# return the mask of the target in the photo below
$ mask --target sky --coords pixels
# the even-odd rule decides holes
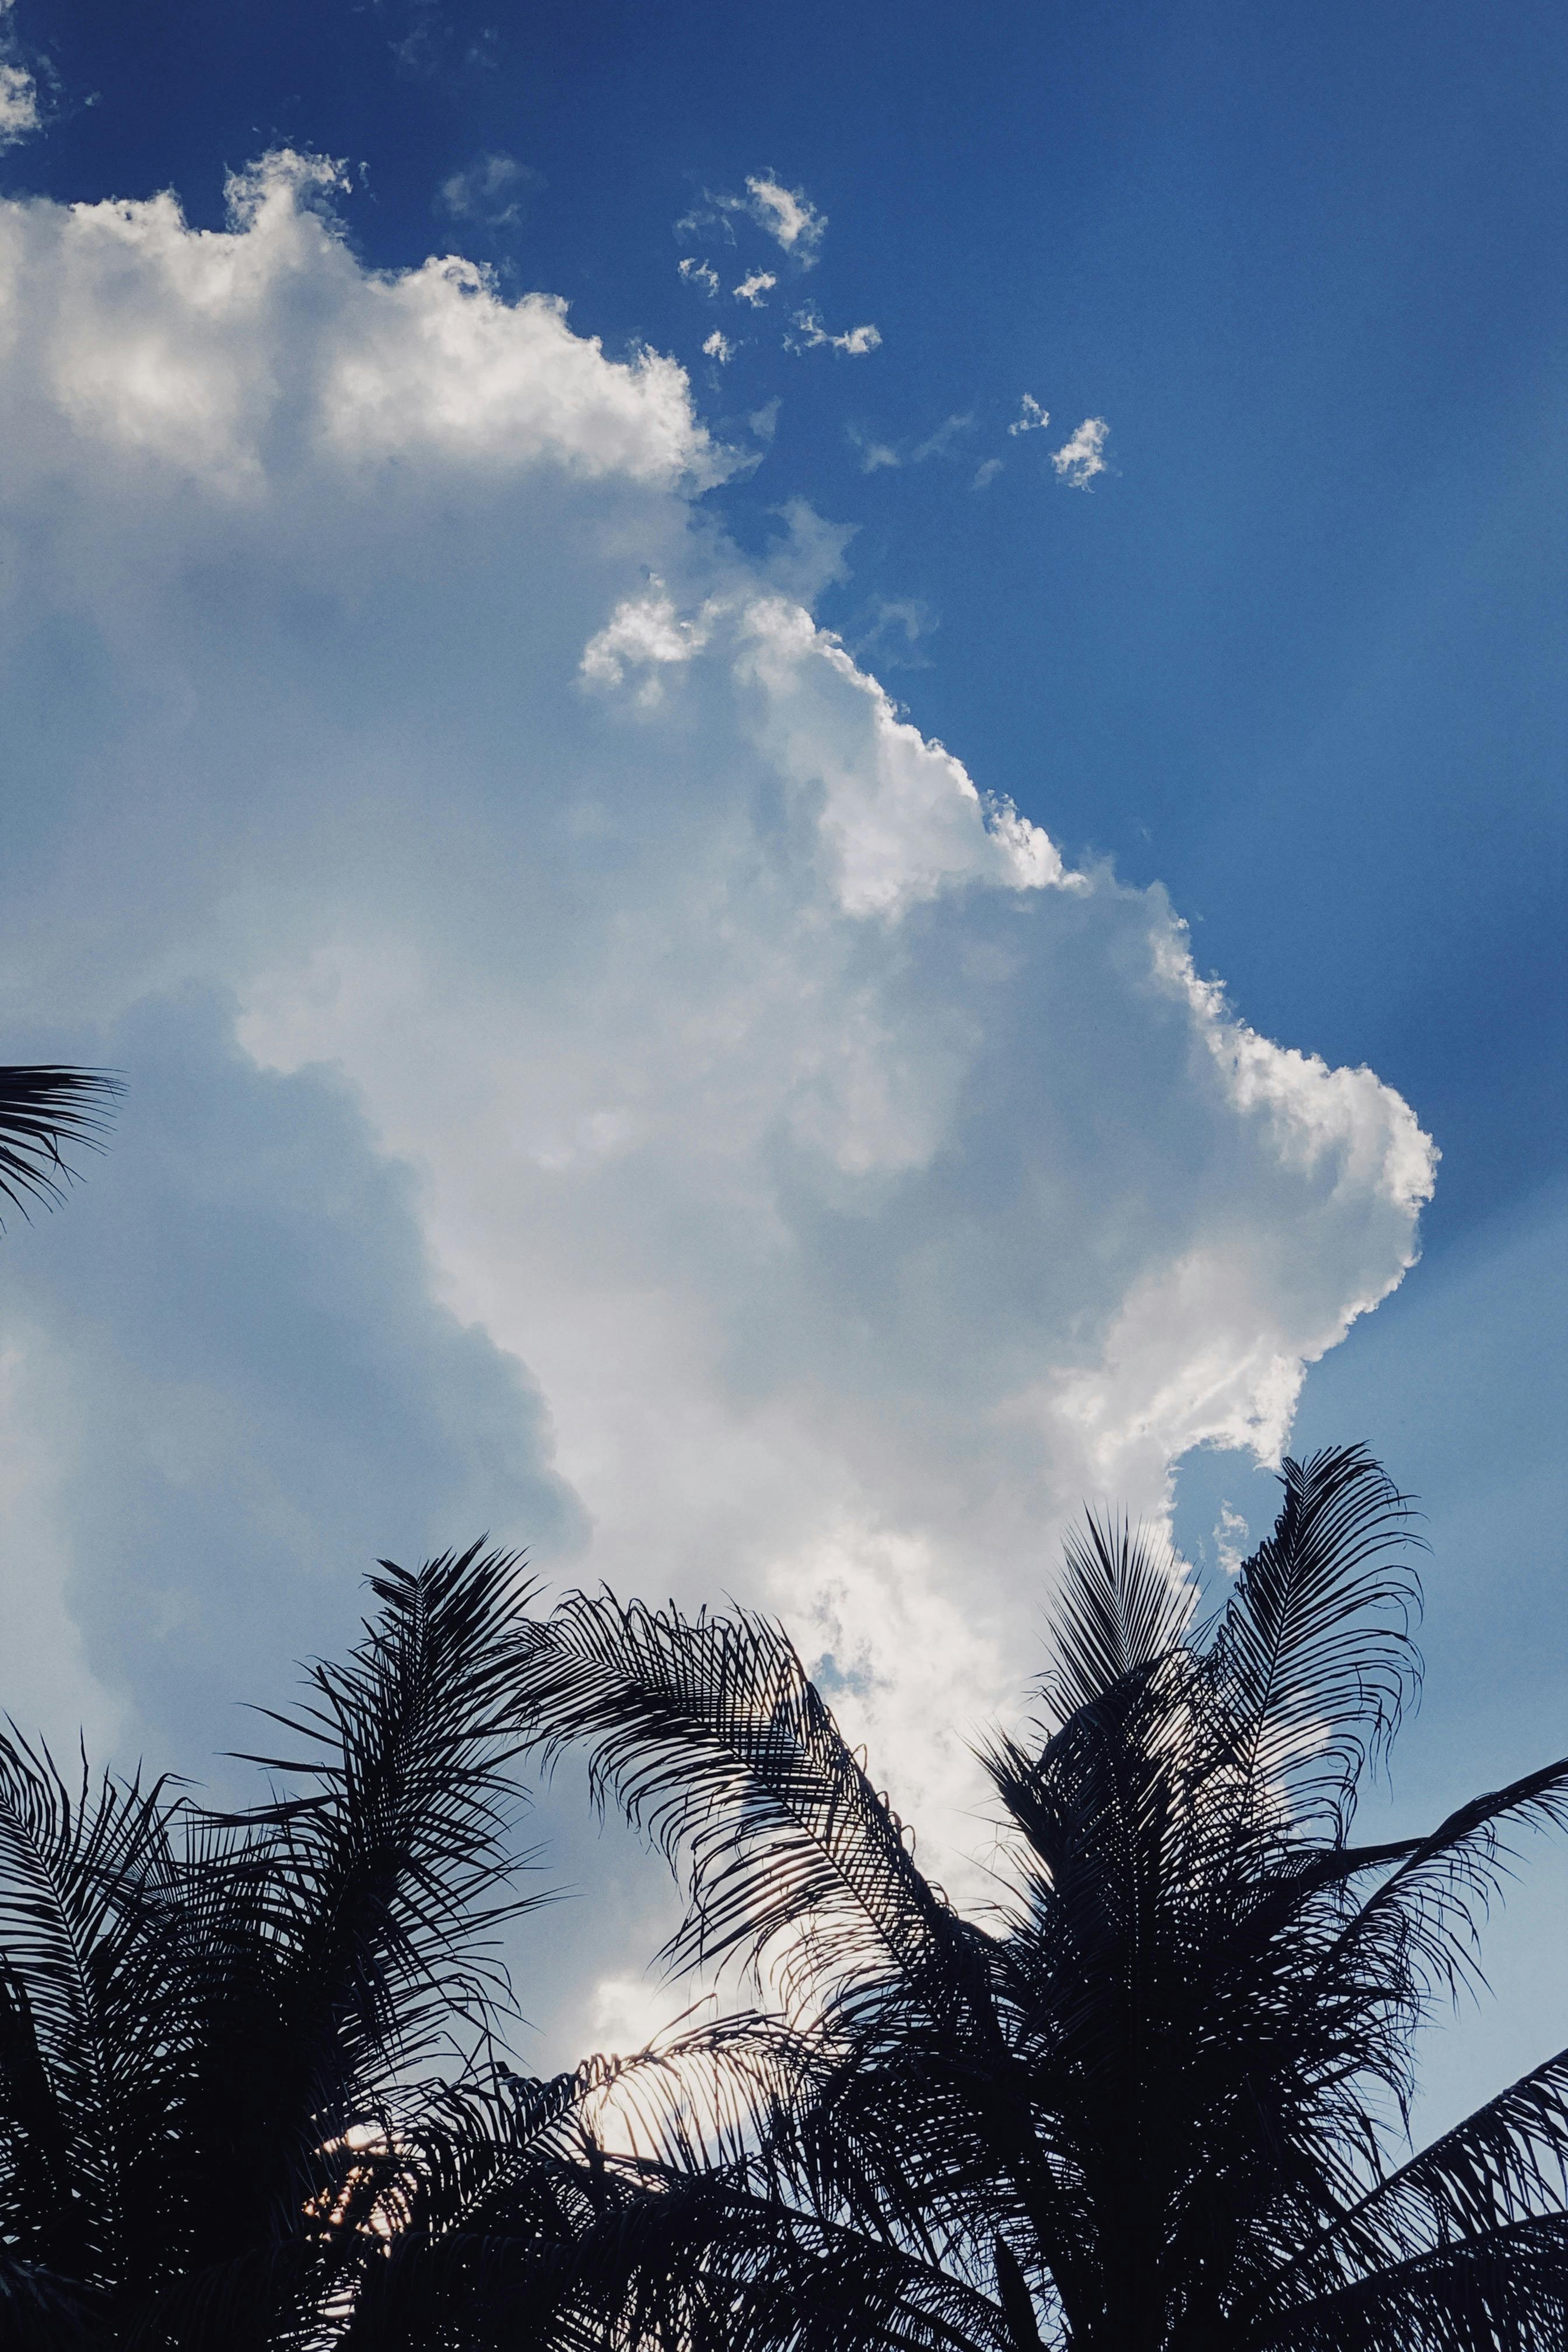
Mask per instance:
[[[282,1695],[292,1660],[351,1637],[367,1562],[491,1535],[530,1548],[542,1579],[780,1611],[952,1885],[984,1841],[969,1743],[1031,1672],[1059,1532],[1086,1499],[1165,1522],[1211,1591],[1268,1517],[1279,1450],[1364,1438],[1426,1511],[1428,1690],[1378,1808],[1414,1822],[1563,1749],[1563,22],[1545,5],[820,7],[363,5],[14,4],[0,13],[0,996],[7,1056],[112,1063],[129,1084],[114,1141],[62,1212],[0,1239],[0,1449],[12,1711],[185,1770],[237,1741],[236,1699]],[[561,1784],[541,1805],[544,1879],[582,1891],[529,1927],[517,1963],[537,2062],[644,2029],[670,2000],[641,1974],[668,1906],[658,1873]],[[1488,1943],[1499,1999],[1435,2041],[1426,2114],[1436,2120],[1564,2040],[1563,1861],[1537,1853]]]

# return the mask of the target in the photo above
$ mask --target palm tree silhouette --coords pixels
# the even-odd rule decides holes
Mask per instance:
[[[586,1741],[597,1799],[615,1798],[685,1873],[691,1904],[667,1957],[676,1965],[740,1963],[777,1996],[727,2112],[670,2126],[643,2180],[660,2221],[647,2249],[620,2224],[621,2253],[645,2269],[634,2321],[662,2346],[989,2352],[1560,2352],[1568,2338],[1568,2052],[1558,2053],[1427,2148],[1395,2160],[1412,2091],[1414,2030],[1473,1968],[1476,1919],[1495,1887],[1502,1825],[1568,1818],[1568,1759],[1472,1801],[1426,1835],[1360,1845],[1351,1836],[1357,1789],[1394,1733],[1419,1671],[1408,1628],[1419,1591],[1403,1547],[1405,1505],[1363,1449],[1285,1465],[1280,1517],[1207,1627],[1167,1558],[1124,1529],[1095,1524],[1069,1546],[1037,1721],[984,1753],[1006,1829],[1006,1895],[986,1921],[964,1916],[919,1870],[910,1842],[775,1624],[574,1596],[542,1631],[531,1671],[534,1721],[549,1750]]]
[[[352,2321],[364,2277],[456,2170],[505,2172],[507,2147],[540,2145],[542,2085],[503,2096],[495,2076],[496,2031],[511,2009],[497,1931],[538,1897],[516,1892],[516,1689],[527,1590],[515,1558],[475,1549],[410,1572],[386,1562],[372,1580],[378,1611],[346,1663],[310,1668],[308,1705],[270,1720],[289,1737],[290,1755],[256,1759],[274,1779],[266,1801],[234,1814],[204,1810],[178,1787],[66,1775],[15,1731],[0,1739],[0,2343],[55,2347],[72,2342],[232,2351],[334,2343]]]
[[[150,2347],[164,2352],[1561,2352],[1568,2310],[1568,2052],[1550,2061],[1413,2159],[1390,2161],[1410,2090],[1413,2029],[1472,1964],[1473,1917],[1495,1882],[1499,1826],[1568,1811],[1568,1760],[1467,1805],[1427,1836],[1358,1847],[1350,1837],[1356,1786],[1389,1741],[1414,1685],[1414,1573],[1397,1551],[1404,1507],[1377,1466],[1357,1449],[1287,1465],[1282,1515],[1207,1629],[1166,1559],[1123,1531],[1094,1527],[1070,1549],[1038,1724],[986,1755],[1010,1836],[1009,1896],[985,1922],[964,1916],[917,1868],[911,1843],[775,1625],[576,1596],[539,1622],[516,1557],[479,1549],[373,1578],[376,1611],[345,1664],[312,1666],[257,1806],[222,1814],[173,1786],[64,1776],[43,1748],[0,1737],[0,2347]],[[535,1899],[517,1889],[521,1756],[584,1741],[600,1802],[616,1798],[686,1871],[692,1904],[668,1955],[676,1964],[743,1962],[778,1995],[626,2061],[598,2059],[546,2082],[511,2073],[502,2034],[514,2011],[497,1935]]]

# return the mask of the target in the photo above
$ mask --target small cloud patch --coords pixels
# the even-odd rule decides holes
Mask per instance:
[[[814,264],[827,226],[827,218],[805,196],[804,191],[787,189],[771,174],[750,175],[746,183],[753,219],[805,268]]]
[[[1109,469],[1103,453],[1110,428],[1104,418],[1086,418],[1060,448],[1052,454],[1051,462],[1059,479],[1068,487],[1087,490],[1096,477]]]
[[[873,324],[862,324],[839,334],[830,333],[823,325],[815,309],[808,307],[796,314],[795,320],[795,335],[785,339],[785,347],[799,352],[820,348],[830,348],[848,356],[864,356],[879,347],[882,341],[879,330]]]
[[[542,174],[505,153],[484,152],[465,169],[450,175],[438,189],[435,209],[451,219],[473,223],[493,231],[516,226],[522,220],[528,198],[543,184]]]

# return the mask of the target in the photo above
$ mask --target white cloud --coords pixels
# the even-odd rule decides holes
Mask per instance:
[[[115,1651],[141,1596],[170,1594],[203,1627],[202,1688],[251,1696],[271,1568],[314,1528],[312,1591],[340,1565],[347,1611],[366,1532],[382,1462],[444,1465],[430,1488],[453,1538],[535,1538],[544,1573],[774,1606],[844,1675],[843,1707],[933,1850],[973,1842],[965,1734],[1026,1675],[1055,1537],[1086,1494],[1158,1514],[1175,1458],[1198,1443],[1279,1446],[1301,1373],[1409,1264],[1432,1157],[1407,1108],[1373,1076],[1268,1044],[1200,977],[1164,895],[1067,870],[1049,838],[916,727],[809,610],[849,538],[797,506],[766,559],[744,554],[693,499],[725,467],[673,361],[613,362],[544,295],[510,303],[468,263],[369,274],[315,207],[332,189],[324,167],[284,157],[240,182],[227,235],[187,230],[172,198],[82,207],[0,205],[4,505],[28,558],[26,594],[0,601],[0,716],[8,789],[29,813],[0,870],[0,967],[9,1047],[121,1060],[157,1149],[150,1179],[113,1154],[93,1174],[91,1259],[81,1202],[28,1234],[27,1344],[10,1386],[25,1443],[3,1465],[8,1497],[63,1598],[18,1635],[13,1686],[70,1617],[113,1706],[157,1638],[166,1676],[183,1672],[179,1630]],[[167,1349],[147,1391],[125,1370],[153,1301]],[[313,1286],[342,1378],[310,1386]],[[160,1009],[194,986],[206,1010],[200,1048]],[[180,1177],[182,1123],[211,1100],[201,1151]]]
[[[37,84],[34,76],[18,63],[0,58],[0,151],[35,133],[42,125]]]
[[[777,279],[774,275],[760,270],[748,274],[733,289],[735,299],[744,301],[753,308],[763,308],[766,294],[776,287]]]
[[[679,275],[710,299],[716,298],[720,289],[720,279],[717,272],[708,261],[687,257],[679,263]]]
[[[1004,463],[1000,458],[993,457],[984,460],[976,467],[971,486],[976,491],[985,489],[1004,468]]]
[[[1050,415],[1034,396],[1026,392],[1021,397],[1020,416],[1006,428],[1010,436],[1016,436],[1036,430],[1045,430],[1050,424]]]
[[[862,473],[870,474],[881,470],[899,468],[905,462],[898,448],[892,445],[876,440],[867,435],[858,426],[851,425],[846,427],[847,439],[860,451]]]
[[[1095,477],[1108,469],[1103,451],[1110,429],[1104,418],[1085,419],[1059,449],[1052,453],[1051,462],[1059,478],[1071,488],[1088,489]]]
[[[0,152],[33,135],[42,127],[43,112],[37,78],[11,28],[10,19],[12,0],[0,0]]]
[[[913,464],[921,464],[950,454],[956,440],[973,426],[974,420],[973,413],[951,415],[927,436],[912,447],[909,461]]]
[[[472,222],[492,230],[517,226],[522,219],[526,196],[543,184],[540,173],[504,152],[484,152],[468,167],[446,178],[437,192],[437,209],[454,220]]]
[[[1251,1548],[1251,1534],[1247,1519],[1226,1501],[1222,1501],[1219,1517],[1213,1532],[1216,1559],[1223,1571],[1231,1577],[1237,1574]]]
[[[705,340],[701,347],[703,353],[721,364],[728,362],[732,358],[736,346],[720,330],[714,329]]]
[[[814,267],[827,226],[827,219],[800,190],[791,190],[770,173],[747,176],[745,195],[705,191],[700,200],[674,226],[677,237],[689,237],[715,231],[733,245],[739,222],[761,230],[778,245],[798,268]]]
[[[798,335],[785,338],[785,348],[801,351],[819,348],[830,348],[850,356],[865,355],[879,347],[882,340],[879,330],[873,324],[863,324],[838,334],[830,333],[824,328],[816,309],[808,307],[796,313],[794,324]]]
[[[803,191],[787,189],[771,174],[750,175],[746,182],[754,219],[794,257],[808,268],[815,260],[827,226],[827,217],[812,205]]]

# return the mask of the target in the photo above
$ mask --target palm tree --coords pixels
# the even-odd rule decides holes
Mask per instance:
[[[63,1197],[63,1186],[73,1175],[63,1155],[68,1145],[100,1150],[110,1109],[122,1089],[120,1079],[110,1074],[61,1066],[0,1066],[0,1198],[8,1200],[26,1215],[29,1200],[53,1205]]]
[[[606,2342],[846,2352],[874,2345],[937,2352],[1560,2352],[1568,2339],[1568,2052],[1559,2053],[1418,2154],[1405,2154],[1415,2030],[1468,1975],[1506,1826],[1568,1819],[1568,1759],[1477,1799],[1424,1835],[1358,1844],[1352,1834],[1357,1789],[1384,1753],[1415,1687],[1415,1577],[1403,1549],[1405,1505],[1363,1450],[1286,1464],[1280,1517],[1208,1625],[1167,1556],[1125,1529],[1093,1523],[1069,1547],[1037,1720],[984,1753],[1005,1825],[1005,1896],[985,1920],[965,1916],[921,1872],[909,1837],[775,1624],[574,1595],[539,1633],[529,1675],[533,1720],[549,1753],[585,1741],[597,1800],[615,1799],[685,1873],[690,1908],[668,1953],[674,1966],[740,1964],[777,1996],[771,2018],[727,2021],[729,2104],[675,2114],[641,2168],[640,2202],[578,2232],[579,2275],[624,2263],[622,2300],[605,2289]]]
[[[331,2344],[349,2326],[363,2275],[384,2259],[429,2172],[505,2138],[496,2085],[496,2035],[510,2007],[495,1939],[501,1924],[538,1898],[517,1893],[515,1691],[526,1594],[516,1559],[475,1549],[410,1572],[385,1562],[373,1582],[378,1611],[346,1663],[310,1668],[308,1705],[274,1721],[289,1738],[289,1756],[255,1759],[274,1779],[266,1801],[240,1813],[204,1810],[178,1787],[66,1774],[15,1731],[0,1739],[0,2343],[129,2345],[231,2351]]]

